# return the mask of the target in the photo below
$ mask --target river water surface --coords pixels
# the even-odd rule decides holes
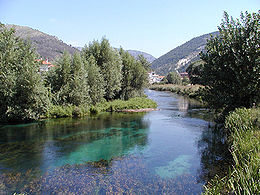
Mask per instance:
[[[143,194],[200,194],[203,190],[205,169],[207,162],[205,155],[207,148],[204,143],[209,131],[210,121],[209,113],[199,103],[171,93],[147,90],[146,95],[158,103],[159,110],[146,113],[106,113],[82,119],[58,119],[48,120],[36,123],[0,126],[0,194],[24,193],[29,194],[65,194],[69,193],[80,194],[104,194],[108,193]]]

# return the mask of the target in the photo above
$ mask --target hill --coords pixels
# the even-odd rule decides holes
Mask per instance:
[[[36,49],[36,50],[41,57],[45,59],[47,58],[48,60],[52,61],[57,57],[61,56],[61,55],[64,51],[68,51],[71,54],[79,50],[75,48],[69,45],[68,45],[61,40],[60,41],[57,37],[50,35],[49,35],[38,30],[33,29],[29,27],[16,25],[6,25],[7,28],[13,28],[16,30],[15,35],[21,38],[26,40],[30,40],[32,44]]]
[[[157,59],[152,63],[151,68],[155,70],[156,73],[160,74],[165,75],[169,72],[177,70],[180,72],[185,72],[185,71],[189,64],[199,59],[199,54],[204,48],[208,39],[209,39],[211,34],[214,36],[218,35],[218,31],[203,35],[202,36],[196,37],[170,51]]]
[[[143,55],[146,60],[151,63],[155,60],[157,59],[153,56],[147,53],[135,50],[126,50],[129,54],[136,58],[139,56],[137,55]]]

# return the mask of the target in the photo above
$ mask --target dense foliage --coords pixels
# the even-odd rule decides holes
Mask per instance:
[[[87,46],[82,50],[82,55],[84,59],[84,60],[88,60],[90,57],[94,57],[96,63],[99,68],[104,79],[104,85],[105,93],[104,97],[108,100],[115,99],[118,94],[121,88],[122,72],[122,61],[120,57],[119,52],[115,49],[111,47],[107,39],[103,38],[100,43],[98,41],[94,41]]]
[[[234,20],[231,16],[231,19],[226,12],[223,21],[219,28],[219,36],[211,38],[207,43],[206,52],[201,54],[201,59],[205,62],[201,79],[202,84],[206,86],[206,93],[205,99],[212,108],[223,110],[225,113],[238,107],[250,107],[256,104],[259,104],[260,98],[260,24],[260,14],[256,13],[250,14],[246,12],[245,14],[241,13],[241,19]]]
[[[123,99],[127,100],[130,98],[137,96],[141,96],[143,92],[144,88],[147,84],[148,76],[145,68],[149,69],[149,63],[142,56],[141,60],[136,61],[128,52],[125,52],[121,47],[120,51],[120,55],[122,60],[122,72],[123,76],[122,83],[122,87],[120,93],[120,97]]]
[[[198,60],[198,61],[192,63],[187,67],[186,71],[189,75],[190,83],[193,84],[199,84],[203,85],[204,84],[202,78],[203,73],[204,69],[204,64],[205,64],[202,60]]]
[[[44,114],[47,110],[50,102],[49,101],[48,92],[44,86],[40,75],[38,72],[39,67],[36,61],[37,56],[35,52],[31,49],[31,45],[25,42],[20,39],[15,37],[14,30],[8,30],[2,26],[0,28],[0,106],[0,121],[8,122],[19,121],[23,121],[34,120],[39,118],[41,114]]]
[[[175,84],[180,85],[182,82],[181,76],[176,72],[170,72],[170,74],[169,72],[165,78],[165,82],[169,84]]]
[[[37,55],[30,45],[23,40],[15,36],[13,28],[9,30],[1,25],[0,38],[0,104],[0,120],[5,122],[12,121],[17,121],[36,120],[41,116],[54,116],[57,112],[59,117],[64,116],[80,116],[85,114],[94,106],[100,103],[104,105],[105,102],[117,99],[127,100],[131,98],[144,96],[143,90],[147,83],[147,70],[150,64],[142,57],[136,59],[122,49],[119,51],[111,47],[107,39],[103,38],[100,42],[94,41],[84,48],[81,53],[76,53],[72,56],[68,52],[64,52],[62,56],[55,62],[55,67],[46,73],[39,72],[39,65],[37,61]]]
[[[73,105],[77,106],[84,105],[95,105],[101,102],[119,99],[127,100],[130,98],[143,96],[143,90],[147,82],[147,72],[144,65],[149,63],[142,58],[142,63],[133,57],[122,49],[118,50],[111,47],[107,39],[103,38],[100,42],[94,41],[82,49],[81,56],[77,52],[72,58],[66,51],[56,64],[56,68],[49,72],[46,80],[47,86],[51,87],[51,89],[53,96],[53,101],[55,105]]]

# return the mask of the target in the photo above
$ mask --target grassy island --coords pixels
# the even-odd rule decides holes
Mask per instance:
[[[128,100],[116,100],[108,102],[101,102],[95,105],[89,106],[88,105],[84,106],[83,105],[79,106],[70,105],[64,106],[52,106],[49,111],[45,117],[50,118],[54,118],[73,117],[82,117],[91,114],[96,114],[102,112],[130,112],[129,110],[133,110],[131,112],[137,112],[142,111],[144,112],[153,109],[157,107],[157,103],[150,99],[143,97],[135,97],[137,98],[132,98]]]

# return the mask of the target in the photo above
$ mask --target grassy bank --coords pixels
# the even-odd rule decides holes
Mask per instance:
[[[202,86],[198,85],[192,85],[186,86],[182,85],[166,84],[156,84],[151,86],[148,88],[152,90],[163,91],[168,91],[179,94],[180,95],[187,96],[187,97],[196,99],[200,101],[202,101]]]
[[[237,109],[228,116],[225,121],[225,125],[226,129],[230,132],[230,150],[233,156],[234,164],[230,167],[230,171],[226,177],[220,179],[217,175],[213,180],[209,182],[205,188],[205,194],[258,194],[260,191],[260,108],[252,109],[247,109],[243,108],[241,109]]]
[[[90,105],[74,106],[70,105],[62,106],[57,106],[53,105],[50,109],[45,117],[48,118],[53,118],[74,117],[82,117],[91,114],[96,114],[102,112],[116,112],[121,111],[127,109],[137,109],[152,108],[156,108],[157,104],[152,100],[147,98],[141,97],[136,97],[138,98],[133,98],[126,101],[120,100],[114,100],[114,101],[98,103],[97,105]]]

